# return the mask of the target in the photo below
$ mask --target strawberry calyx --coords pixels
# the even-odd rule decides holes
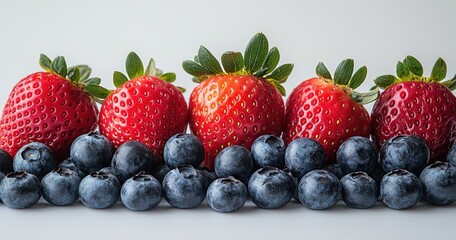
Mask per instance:
[[[366,93],[361,93],[354,91],[357,88],[363,83],[367,75],[367,67],[363,66],[354,73],[354,59],[345,59],[338,65],[335,71],[333,79],[331,74],[323,62],[319,62],[316,68],[316,73],[322,80],[335,85],[340,88],[352,98],[356,102],[360,104],[367,104],[376,100],[379,94],[378,88],[376,86],[370,91]]]
[[[221,64],[206,47],[200,46],[197,56],[192,60],[187,60],[182,63],[182,68],[188,73],[193,76],[193,82],[200,83],[205,80],[215,76],[224,75],[235,75],[254,76],[267,81],[273,85],[279,92],[282,96],[286,96],[285,88],[281,85],[287,80],[293,69],[294,64],[284,64],[278,67],[280,56],[279,50],[275,47],[269,49],[269,44],[266,36],[262,33],[257,33],[250,40],[245,50],[244,55],[240,52],[234,51],[226,51],[221,57]]]
[[[41,53],[39,61],[40,66],[47,72],[54,73],[71,82],[75,85],[82,89],[89,94],[93,100],[100,103],[106,98],[110,91],[99,85],[102,79],[96,77],[90,77],[91,72],[91,68],[86,65],[79,65],[68,67],[65,58],[62,56],[57,56],[52,62],[49,57]]]
[[[453,78],[443,82],[441,81],[446,77],[447,71],[447,66],[445,62],[442,58],[438,58],[435,63],[432,70],[431,75],[428,77],[423,76],[423,66],[415,57],[411,56],[407,56],[403,61],[399,61],[396,66],[396,76],[390,74],[377,77],[374,81],[377,86],[384,89],[396,83],[407,82],[411,81],[432,82],[438,82],[447,87],[452,91],[456,89],[456,74]]]
[[[172,83],[176,80],[176,74],[171,72],[165,73],[160,69],[156,68],[154,59],[150,58],[149,62],[146,68],[144,70],[144,66],[139,56],[134,52],[130,52],[127,57],[125,64],[128,77],[124,74],[116,70],[113,74],[113,82],[115,87],[117,88],[128,81],[139,77],[146,76],[151,76],[156,77],[162,80],[167,82]],[[185,88],[175,86],[182,92],[185,92]]]

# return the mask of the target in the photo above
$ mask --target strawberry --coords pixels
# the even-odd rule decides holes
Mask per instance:
[[[97,126],[98,109],[95,101],[99,101],[102,96],[103,88],[97,85],[101,82],[99,78],[89,78],[91,69],[85,65],[76,66],[68,69],[64,57],[60,56],[51,61],[46,55],[42,54],[40,58],[40,65],[47,71],[33,73],[18,82],[12,90],[3,109],[3,113],[0,123],[0,147],[13,156],[24,145],[31,142],[40,142],[50,147],[56,156],[57,161],[63,161],[69,154],[69,149],[74,139],[80,135],[94,130]]]
[[[185,132],[188,122],[188,114],[187,105],[181,91],[185,90],[177,87],[170,83],[175,82],[176,76],[174,73],[164,73],[163,75],[161,70],[155,68],[155,62],[151,59],[145,71],[142,62],[136,53],[132,52],[128,56],[126,62],[126,68],[129,78],[120,72],[114,72],[113,76],[115,85],[117,89],[111,92],[102,105],[100,112],[99,126],[100,132],[104,135],[112,142],[115,147],[119,147],[123,143],[130,140],[140,141],[150,149],[156,162],[162,161],[164,146],[167,140],[175,134]]]
[[[451,91],[456,89],[456,76],[452,79],[444,82],[440,82],[445,78],[447,71],[447,67],[445,62],[440,57],[436,62],[434,66],[430,77],[423,77],[423,68],[420,62],[415,58],[411,56],[407,56],[403,62],[398,62],[396,71],[398,77],[391,75],[384,75],[379,77],[374,80],[377,86],[386,90],[382,92],[374,106],[372,112],[372,136],[375,144],[378,148],[387,140],[392,137],[403,134],[408,135],[415,135],[421,137],[426,143],[430,149],[431,153],[430,163],[438,160],[442,160],[456,139],[456,98]]]
[[[264,34],[258,33],[250,40],[243,57],[240,52],[227,52],[222,55],[221,60],[224,70],[218,61],[205,47],[201,46],[197,56],[194,61],[187,60],[183,62],[183,67],[186,72],[194,76],[193,80],[199,84],[191,94],[189,103],[190,119],[190,130],[202,141],[205,151],[205,158],[201,166],[210,169],[214,169],[214,158],[223,148],[233,145],[240,145],[250,148],[254,140],[261,135],[265,134],[280,135],[283,127],[284,103],[281,94],[285,95],[285,91],[281,84],[285,82],[293,68],[293,64],[285,64],[276,68],[280,57],[279,51],[274,47],[269,50],[268,41]]]
[[[334,163],[336,152],[340,145],[348,138],[352,136],[360,136],[369,137],[370,133],[370,119],[368,111],[361,105],[374,101],[378,94],[378,90],[375,89],[368,93],[360,93],[353,91],[364,82],[367,72],[367,68],[363,66],[353,74],[354,66],[354,61],[351,59],[346,59],[340,63],[335,72],[334,79],[332,79],[331,75],[323,63],[319,63],[316,70],[318,77],[312,78],[303,82],[295,88],[289,97],[286,104],[285,128],[283,135],[284,141],[288,144],[293,140],[300,137],[311,138],[319,142],[324,149],[327,156],[328,163]]]

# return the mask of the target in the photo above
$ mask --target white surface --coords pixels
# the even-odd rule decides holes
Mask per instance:
[[[316,64],[323,60],[332,72],[343,58],[354,58],[357,67],[368,65],[368,81],[381,74],[394,73],[396,62],[410,53],[420,59],[428,74],[436,58],[440,56],[447,61],[450,77],[456,72],[456,65],[454,19],[455,1],[399,1],[395,0],[381,1],[260,1],[229,0],[225,1],[88,1],[48,1],[1,0],[0,5],[0,105],[4,104],[9,92],[16,82],[30,73],[40,70],[37,63],[40,52],[53,57],[59,54],[65,55],[69,64],[88,63],[93,69],[93,75],[102,77],[104,86],[112,87],[112,71],[118,70],[124,71],[124,60],[129,51],[134,50],[145,60],[152,55],[161,69],[178,73],[176,84],[187,88],[186,98],[194,86],[189,77],[181,68],[181,62],[194,56],[202,43],[218,57],[226,50],[244,50],[246,43],[254,33],[261,31],[267,35],[271,46],[277,46],[281,52],[282,63],[295,62],[295,69],[285,86],[289,93],[299,82],[313,76]],[[26,210],[11,210],[0,204],[0,239],[45,239],[93,239],[97,236],[102,239],[130,239],[134,236],[144,236],[151,239],[206,239],[234,239],[238,238],[287,239],[344,239],[350,237],[356,239],[454,239],[453,229],[456,205],[441,208],[422,205],[408,211],[393,211],[381,205],[369,210],[352,210],[341,205],[328,211],[311,211],[297,204],[289,204],[286,208],[274,211],[259,210],[251,205],[234,214],[218,214],[206,206],[191,210],[178,210],[163,206],[145,213],[131,212],[120,206],[107,210],[91,210],[79,204],[71,207],[59,208],[41,204]],[[359,90],[367,90],[373,82],[366,81]]]

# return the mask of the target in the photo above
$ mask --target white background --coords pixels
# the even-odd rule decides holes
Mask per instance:
[[[87,63],[93,68],[93,75],[101,77],[105,86],[112,88],[112,71],[117,70],[125,72],[124,61],[129,51],[134,50],[146,61],[150,57],[154,57],[159,68],[177,73],[176,85],[187,87],[186,98],[195,85],[181,67],[181,62],[186,59],[192,59],[200,45],[207,46],[217,57],[227,50],[243,51],[248,40],[257,32],[264,32],[268,37],[271,46],[277,46],[281,53],[281,63],[291,62],[296,64],[294,70],[285,86],[288,93],[302,81],[315,75],[314,70],[317,63],[323,60],[332,72],[339,62],[346,58],[354,58],[356,67],[366,65],[369,69],[367,82],[360,87],[360,91],[367,91],[376,76],[395,72],[396,62],[411,54],[420,59],[428,75],[435,60],[440,56],[446,60],[451,78],[456,71],[456,45],[455,16],[456,2],[450,0],[418,1],[364,1],[242,1],[238,0],[218,1],[85,1],[26,1],[20,0],[12,1],[0,0],[0,105],[4,104],[10,91],[16,82],[32,72],[39,71],[38,58],[40,53],[45,53],[52,58],[58,55],[65,55],[69,65]],[[114,239],[140,237],[155,239],[233,239],[237,238],[286,239],[350,238],[359,239],[454,239],[455,204],[445,207],[434,207],[424,204],[408,211],[395,211],[388,209],[380,203],[370,210],[355,210],[346,208],[342,203],[328,211],[311,211],[296,203],[275,211],[257,209],[250,203],[242,211],[232,214],[221,214],[211,211],[206,204],[194,210],[173,210],[165,203],[155,210],[140,213],[128,211],[120,205],[108,210],[94,210],[86,208],[79,203],[72,207],[58,208],[42,203],[28,210],[11,210],[0,204],[0,239],[50,238],[55,239]]]

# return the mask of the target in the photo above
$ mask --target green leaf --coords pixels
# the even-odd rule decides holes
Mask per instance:
[[[130,79],[131,79],[145,75],[144,74],[144,67],[142,62],[138,55],[134,52],[130,52],[127,57],[126,62],[126,67],[127,73]]]
[[[351,79],[348,84],[348,87],[352,88],[350,89],[355,89],[361,85],[364,81],[367,75],[367,68],[368,67],[364,66],[360,68],[353,74],[353,75]]]
[[[200,63],[198,55],[197,54],[194,58],[194,62],[198,63],[199,64]]]
[[[449,88],[452,91],[456,90],[456,75],[451,79],[441,83],[442,84]]]
[[[377,77],[374,81],[377,86],[383,89],[387,88],[388,87],[394,83],[400,80],[393,75],[383,75],[378,77]]]
[[[378,88],[376,88],[371,91],[366,93],[360,93],[353,91],[350,94],[351,98],[356,102],[363,105],[366,104],[370,103],[374,101],[378,98],[379,94],[379,92]]]
[[[185,60],[182,64],[183,69],[189,74],[197,78],[199,78],[207,75],[211,75],[211,74],[206,68],[195,62],[190,60]]]
[[[417,76],[420,76],[420,78],[423,74],[423,67],[419,61],[415,58],[412,56],[407,56],[404,60],[404,64],[406,64],[406,65],[410,71],[412,73]]]
[[[396,69],[396,73],[398,78],[401,79],[407,79],[411,77],[410,71],[405,63],[403,63],[399,61],[397,64]]]
[[[176,86],[182,94],[183,93],[187,90],[186,89],[182,87]]]
[[[275,47],[274,47],[270,49],[265,61],[262,67],[262,69],[266,69],[265,75],[266,74],[271,73],[277,66],[279,62],[280,58],[280,54],[278,49]]]
[[[268,69],[266,68],[261,68],[261,69],[255,72],[254,75],[256,77],[258,77],[263,78],[266,73]]]
[[[279,92],[281,96],[286,96],[286,91],[284,87],[279,83],[273,80],[272,80],[270,81],[269,81]]]
[[[75,65],[77,66],[73,66],[72,68],[76,68],[76,67],[78,68],[80,73],[80,77],[79,82],[81,82],[89,78],[91,74],[91,70],[92,71],[90,67],[86,65]]]
[[[293,69],[294,64],[284,64],[275,69],[272,73],[265,77],[268,78],[273,79],[277,81],[279,83],[284,83],[288,77],[291,73]]]
[[[336,69],[334,76],[334,80],[336,84],[345,85],[347,85],[352,76],[354,68],[354,60],[352,59],[345,59],[340,63]]]
[[[68,73],[68,78],[74,83],[78,83],[80,79],[80,72],[78,67],[74,67],[76,68],[71,68]]]
[[[101,83],[101,79],[97,77],[92,77],[94,78],[90,78],[83,81],[82,83],[85,85],[91,84],[98,85]]]
[[[149,62],[145,70],[144,75],[147,76],[158,76],[156,75],[157,73],[154,59],[152,57],[149,61]]]
[[[91,95],[97,98],[101,99],[105,99],[110,93],[111,92],[107,89],[98,85],[94,84],[88,84],[85,86],[85,90]]]
[[[213,74],[223,73],[223,71],[218,60],[214,57],[210,51],[203,46],[200,46],[198,53],[198,56],[200,64],[207,69]]]
[[[167,73],[165,73],[157,77],[167,82],[171,83],[175,81],[176,79],[176,74],[171,72]]]
[[[431,75],[431,78],[436,80],[439,81],[443,80],[445,78],[447,71],[447,66],[445,62],[442,58],[438,58],[433,67]]]
[[[268,51],[268,41],[266,37],[263,33],[257,33],[249,42],[246,48],[244,56],[244,60],[245,68],[248,73],[253,73],[259,70],[265,61],[267,57]]]
[[[123,84],[128,81],[128,79],[123,73],[116,71],[113,74],[113,82],[115,87],[117,88],[121,86]]]
[[[226,52],[222,55],[221,60],[225,72],[230,73],[234,73],[239,71],[243,69],[244,65],[244,61],[242,55],[242,53],[238,52],[237,52],[230,51]]]
[[[66,78],[67,74],[67,65],[64,57],[62,56],[57,56],[52,62],[52,70],[59,75],[65,78]]]
[[[331,74],[327,68],[324,64],[325,63],[319,62],[316,68],[316,72],[319,77],[326,79],[332,80],[332,78]]]
[[[42,68],[46,71],[48,72],[52,71],[52,69],[51,64],[52,66],[52,61],[44,54],[40,54],[40,56],[39,63]]]

